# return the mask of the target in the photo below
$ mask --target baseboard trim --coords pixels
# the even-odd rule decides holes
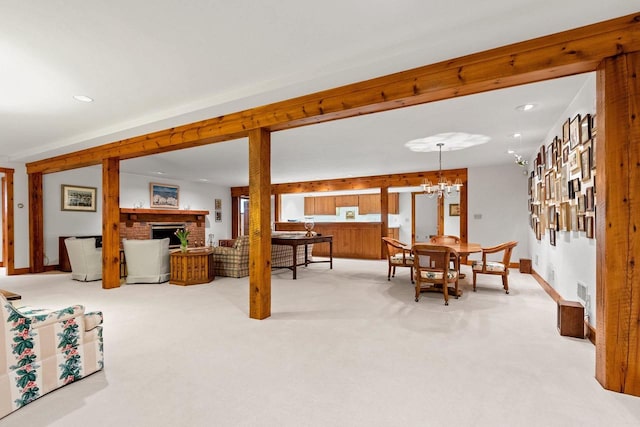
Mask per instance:
[[[9,274],[14,275],[30,274],[30,269],[28,268],[16,268],[18,269],[13,269],[13,271]]]
[[[55,271],[59,270],[59,266],[57,265],[46,265],[48,266],[44,266],[44,271],[47,272],[51,271]]]
[[[531,275],[532,275],[545,291],[556,303],[560,300],[563,299],[561,295],[533,269]],[[587,331],[586,338],[594,345],[596,345],[596,331],[585,319],[584,324]]]

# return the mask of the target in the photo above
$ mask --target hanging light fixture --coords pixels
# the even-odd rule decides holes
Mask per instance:
[[[438,198],[449,197],[459,194],[460,190],[463,185],[460,179],[458,177],[453,184],[442,176],[442,148],[444,143],[440,142],[436,144],[439,149],[439,161],[438,182],[434,185],[428,180],[421,184],[424,194],[431,198],[438,197]]]

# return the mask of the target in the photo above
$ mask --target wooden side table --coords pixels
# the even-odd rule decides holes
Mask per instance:
[[[184,252],[177,250],[170,254],[170,283],[183,286],[208,283],[215,279],[213,256],[213,249],[209,248],[195,248]]]
[[[557,327],[560,335],[580,338],[584,338],[584,308],[580,302],[563,300],[562,299],[557,301]]]

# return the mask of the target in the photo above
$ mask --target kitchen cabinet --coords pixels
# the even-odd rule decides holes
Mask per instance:
[[[339,196],[335,196],[335,206],[338,207],[354,207],[358,206],[358,195],[341,195]]]
[[[319,197],[315,197],[315,204],[314,215],[336,215],[336,203],[335,196],[323,196]]]
[[[359,208],[359,215],[372,214],[380,214],[380,194],[364,194],[358,196],[359,202],[358,206]]]
[[[304,215],[306,216],[310,216],[315,214],[315,197],[304,197]]]

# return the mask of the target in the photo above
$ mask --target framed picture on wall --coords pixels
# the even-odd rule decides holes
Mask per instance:
[[[563,144],[568,144],[570,140],[570,119],[567,119],[564,123],[562,128],[563,134],[562,140]]]
[[[580,141],[582,145],[591,139],[591,114],[587,114],[581,119],[580,124]]]
[[[581,154],[581,175],[583,182],[591,179],[591,147],[585,147]]]
[[[594,217],[590,216],[586,216],[588,217],[585,217],[585,225],[586,237],[589,238],[594,238]]]
[[[550,243],[552,246],[556,246],[556,230],[554,229],[550,229],[549,238],[550,236]]]
[[[215,199],[215,210],[221,210],[222,208],[222,200],[220,199]]]
[[[215,222],[222,222],[222,212],[220,211],[215,211]]]
[[[61,210],[66,211],[73,211],[96,212],[96,200],[97,188],[93,187],[75,186],[62,184],[61,189]]]
[[[570,149],[573,150],[579,145],[581,141],[580,130],[580,124],[581,118],[579,114],[578,114],[570,121],[569,126],[570,128],[569,133]]]
[[[449,216],[460,216],[460,206],[459,204],[455,204],[451,203],[453,204],[449,204]]]
[[[179,208],[179,186],[167,184],[154,183],[150,183],[150,198],[151,202],[150,205],[152,208],[177,209]]]

